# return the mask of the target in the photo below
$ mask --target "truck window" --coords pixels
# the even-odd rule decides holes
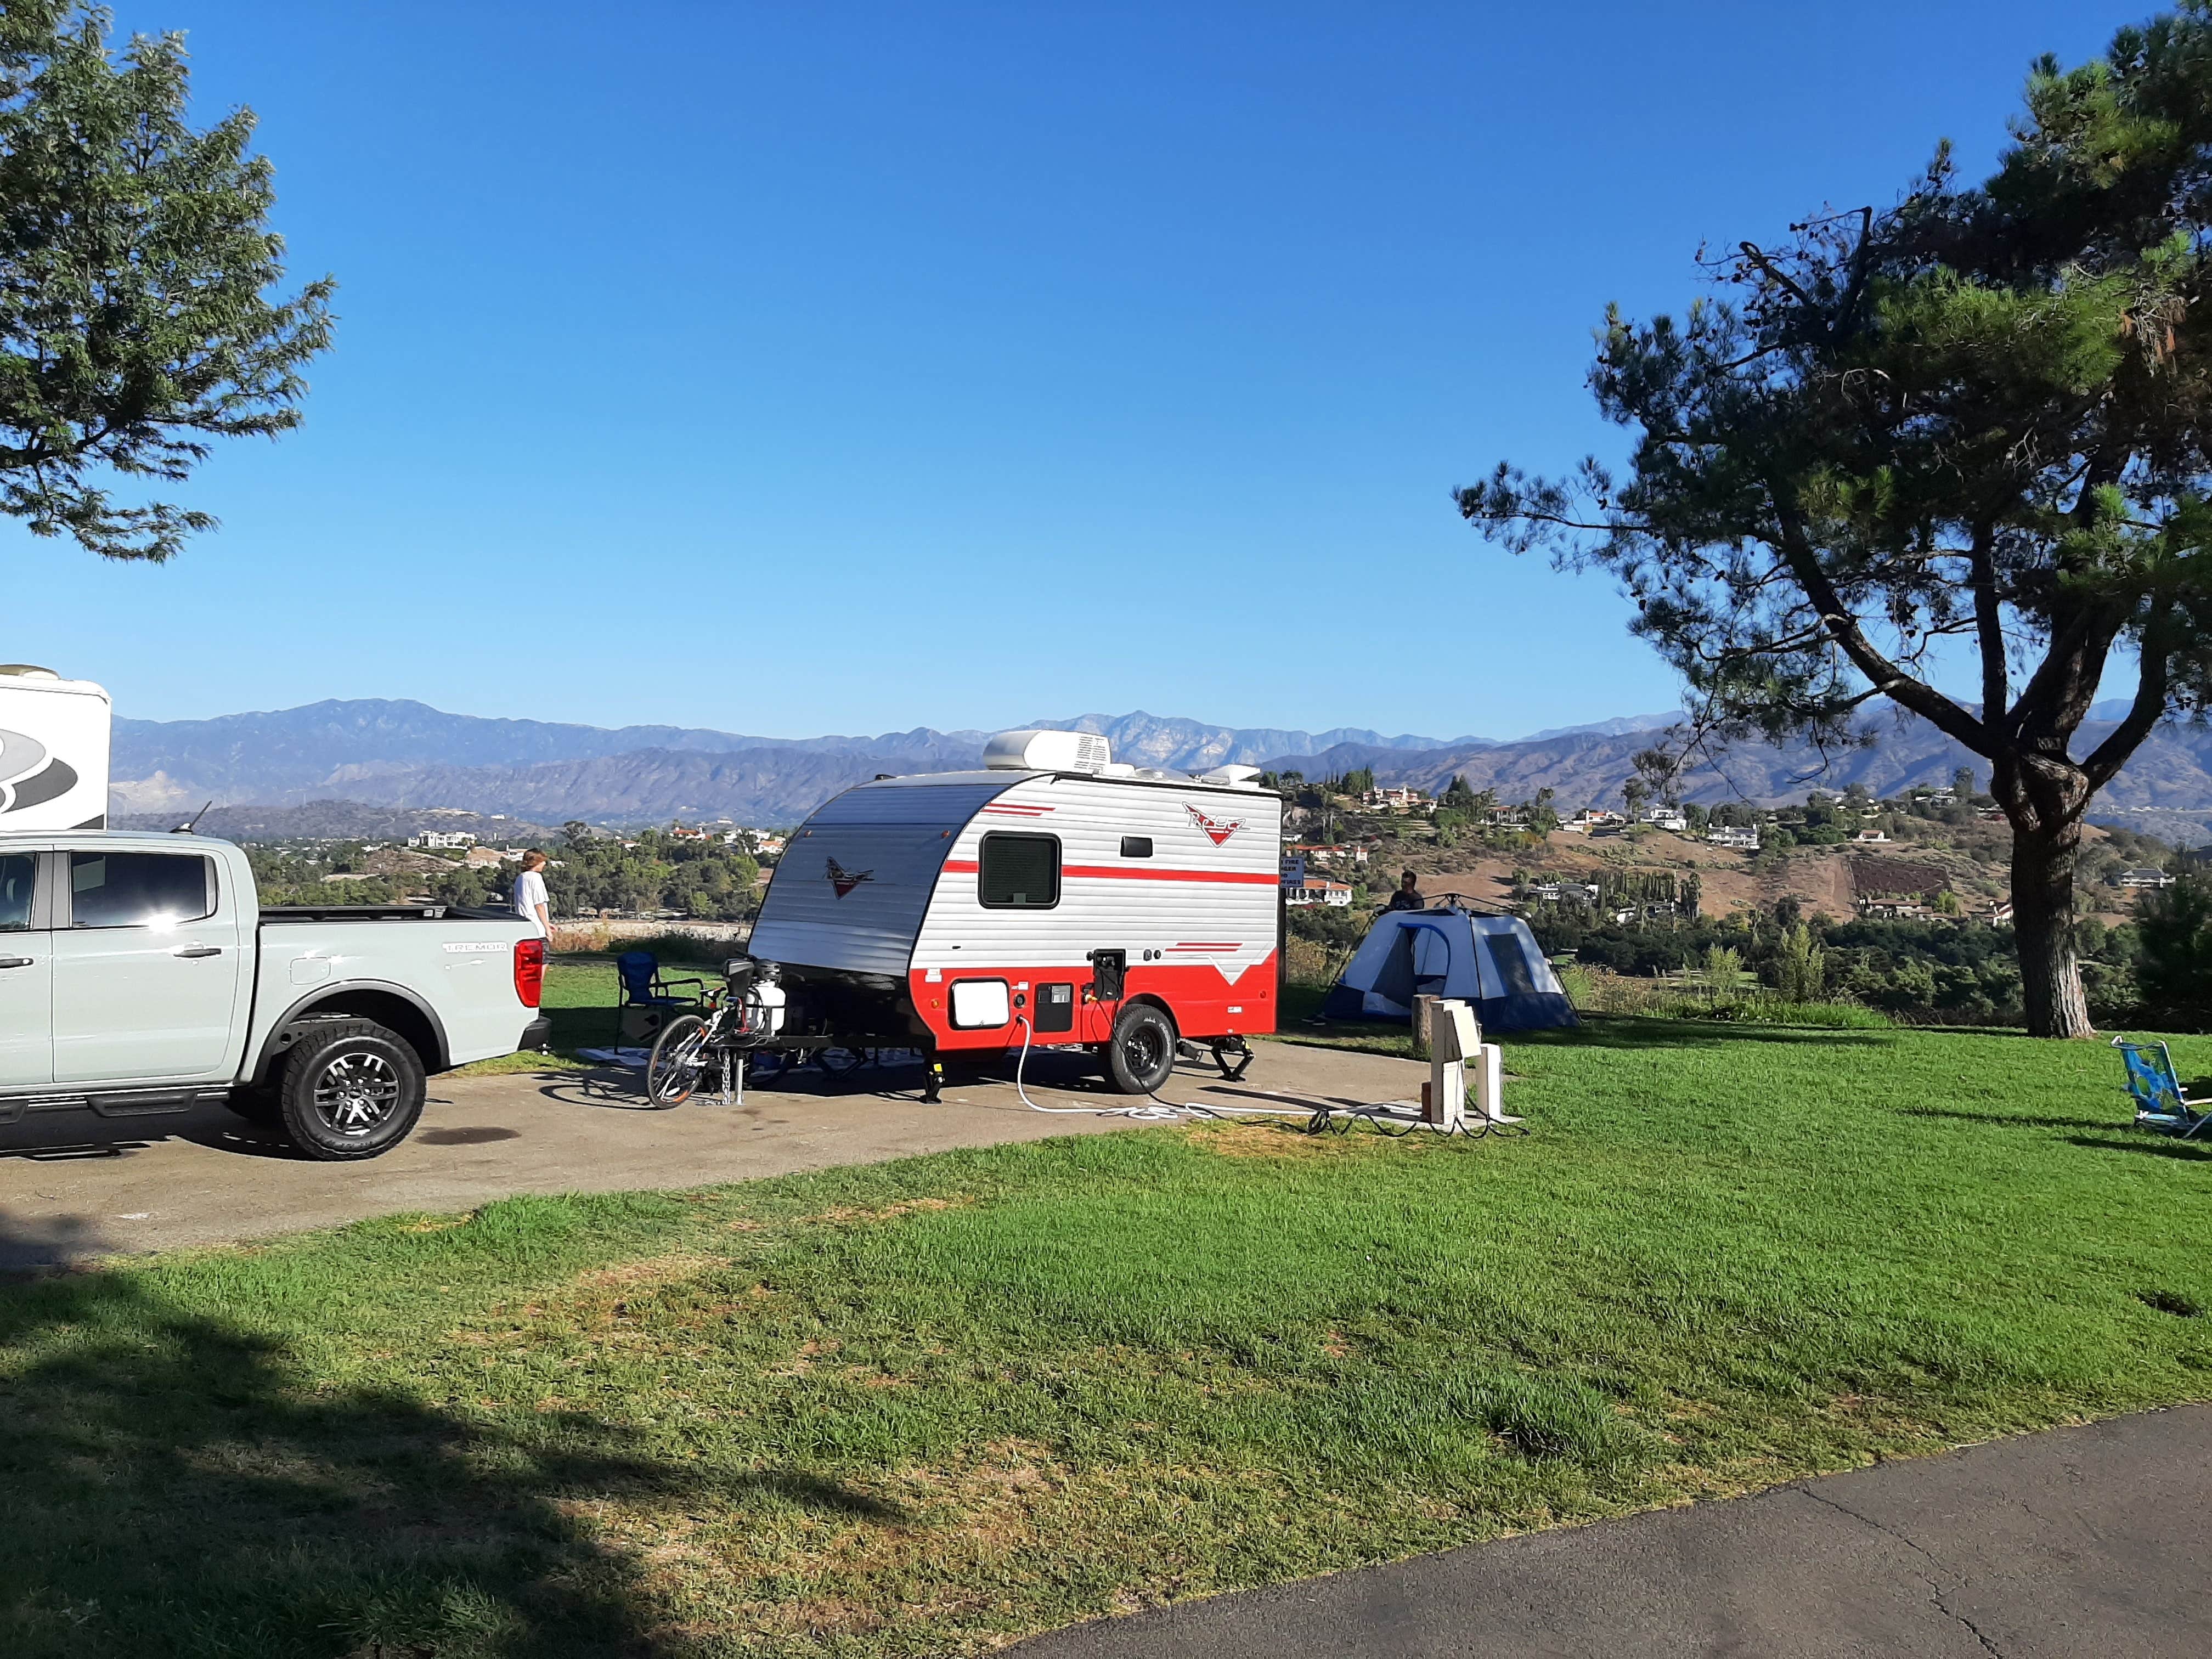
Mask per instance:
[[[1048,835],[993,832],[983,836],[980,850],[978,891],[980,902],[986,908],[1053,908],[1058,902],[1060,868],[1060,847],[1057,837]]]
[[[22,931],[30,927],[37,859],[30,855],[0,855],[0,932]]]
[[[214,913],[215,890],[212,861],[202,856],[116,852],[79,852],[71,854],[72,922],[76,927],[105,927],[182,923],[203,919]]]

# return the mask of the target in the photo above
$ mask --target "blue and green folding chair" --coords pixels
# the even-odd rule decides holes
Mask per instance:
[[[2136,1042],[2115,1036],[2112,1045],[2121,1051],[2127,1072],[2127,1091],[2136,1104],[2136,1125],[2191,1138],[2212,1121],[2212,1101],[2191,1099],[2178,1079],[2166,1043]]]

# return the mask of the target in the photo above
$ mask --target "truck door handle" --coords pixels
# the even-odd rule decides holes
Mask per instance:
[[[173,955],[183,958],[192,959],[217,957],[222,954],[222,948],[204,945],[192,945],[180,948],[173,951]]]
[[[18,968],[33,965],[34,959],[26,957],[0,957],[0,969]]]

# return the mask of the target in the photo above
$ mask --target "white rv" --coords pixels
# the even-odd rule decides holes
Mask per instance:
[[[0,831],[51,831],[104,828],[106,823],[112,712],[108,696],[101,687],[88,682],[62,679],[52,671],[25,665],[0,665]]]
[[[1279,947],[1280,798],[1256,787],[1255,769],[1227,766],[1199,777],[1113,764],[1103,738],[1064,732],[1012,732],[991,739],[983,771],[884,778],[851,788],[826,803],[790,838],[751,935],[752,956],[778,964],[791,999],[790,1030],[921,1047],[934,1055],[1078,1044],[1097,1050],[1117,1085],[1135,1093],[1158,1088],[1169,1074],[1177,1041],[1211,1044],[1218,1055],[1242,1051],[1246,1036],[1274,1030]]]

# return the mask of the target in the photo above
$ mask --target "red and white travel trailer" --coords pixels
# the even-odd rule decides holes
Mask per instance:
[[[1113,764],[1103,738],[1062,732],[1013,732],[991,739],[981,771],[886,778],[853,787],[824,804],[791,838],[764,899],[750,946],[754,959],[779,964],[790,1005],[786,1042],[812,1030],[833,1041],[899,1043],[946,1055],[1034,1045],[1095,1047],[1120,1087],[1142,1092],[1165,1081],[1178,1038],[1235,1054],[1247,1036],[1274,1030],[1279,951],[1280,798],[1255,786],[1254,769],[1228,766],[1199,777]]]

